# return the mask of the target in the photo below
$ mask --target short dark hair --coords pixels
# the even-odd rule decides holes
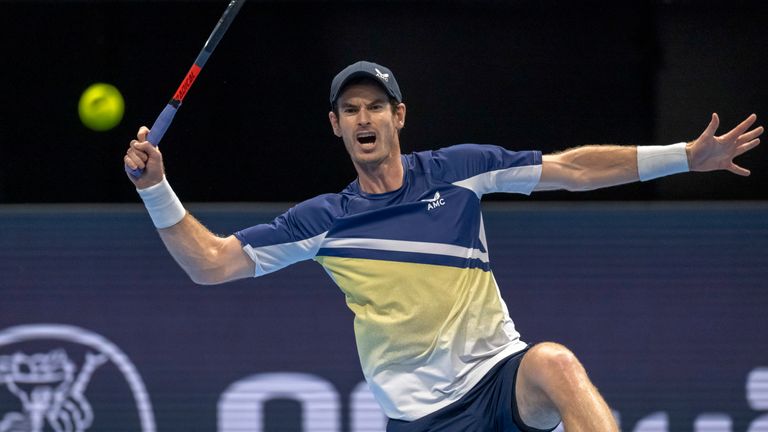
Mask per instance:
[[[343,93],[344,89],[351,85],[360,84],[373,84],[382,88],[383,88],[379,82],[369,77],[361,76],[354,78],[350,79],[339,92],[339,95]],[[397,107],[400,102],[395,98],[389,95],[388,100],[393,114],[397,113]],[[333,113],[338,117],[339,113],[338,108],[338,100],[333,103],[332,108]]]

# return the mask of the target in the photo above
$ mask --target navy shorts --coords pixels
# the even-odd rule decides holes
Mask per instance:
[[[526,349],[503,360],[488,372],[477,385],[459,400],[435,412],[411,422],[399,420],[390,419],[387,426],[386,432],[449,432],[453,431],[470,432],[538,432],[542,430],[526,427],[520,418],[516,404],[515,393],[515,384],[517,371]]]

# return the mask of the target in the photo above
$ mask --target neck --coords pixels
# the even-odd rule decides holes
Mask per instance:
[[[374,166],[355,164],[356,170],[358,174],[358,180],[361,191],[370,194],[379,194],[393,191],[399,189],[403,183],[403,176],[404,172],[399,153],[397,157],[393,157]]]

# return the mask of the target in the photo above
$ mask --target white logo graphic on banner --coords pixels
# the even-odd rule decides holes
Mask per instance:
[[[7,412],[0,421],[0,432],[16,430],[42,431],[46,424],[57,430],[82,432],[91,426],[93,421],[93,412],[84,394],[85,389],[94,371],[108,359],[102,354],[87,353],[84,365],[76,375],[77,367],[64,350],[56,350],[49,353],[29,355],[19,352],[6,356],[0,356],[0,380],[7,386],[8,390],[18,398],[23,408],[23,412]]]
[[[218,406],[218,432],[234,432],[238,431],[259,432],[264,431],[264,404],[271,399],[285,398],[300,401],[302,413],[302,432],[337,432],[341,430],[339,394],[331,383],[320,377],[309,374],[284,372],[256,374],[233,383],[221,396]],[[387,420],[366,384],[362,382],[354,388],[350,397],[350,420],[352,432],[384,432]]]
[[[40,341],[51,341],[50,347],[43,350],[35,348],[36,352],[24,352],[22,348],[0,355],[0,390],[4,387],[19,400],[21,411],[0,411],[0,432],[39,432],[51,430],[58,432],[85,432],[93,425],[96,415],[86,395],[87,388],[100,366],[112,362],[125,378],[135,400],[142,432],[155,432],[154,418],[150,401],[140,376],[126,355],[115,345],[100,335],[78,327],[53,324],[39,324],[12,327],[0,331],[0,348],[15,344],[35,341],[37,348]],[[57,343],[76,344],[86,349],[83,360],[79,363]]]

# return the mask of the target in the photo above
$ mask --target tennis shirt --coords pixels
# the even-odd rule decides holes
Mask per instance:
[[[537,151],[515,152],[491,145],[463,144],[432,151],[423,151],[401,156],[404,172],[403,184],[398,190],[380,194],[363,193],[356,180],[339,193],[322,195],[298,204],[268,224],[257,225],[235,233],[256,266],[255,276],[261,276],[302,260],[314,259],[323,267],[345,295],[347,305],[354,313],[354,330],[362,370],[372,392],[388,418],[411,421],[427,415],[460,399],[500,361],[526,347],[510,318],[491,270],[480,204],[482,195],[493,192],[531,193],[540,180],[542,154]]]

